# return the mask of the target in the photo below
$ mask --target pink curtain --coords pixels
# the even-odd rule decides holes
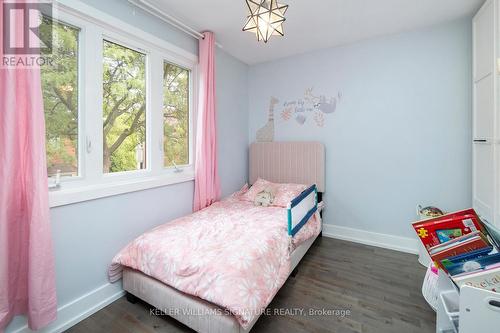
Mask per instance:
[[[45,148],[45,128],[40,73],[40,69],[33,68],[0,68],[0,332],[2,332],[14,315],[27,314],[29,327],[33,329],[39,329],[54,320],[56,316],[56,301],[54,265],[49,218],[48,193]],[[23,31],[23,21],[16,16],[14,31],[16,40],[21,40]],[[0,29],[3,29],[3,0],[0,6]],[[3,59],[3,40],[0,32],[0,58]]]
[[[220,185],[218,173],[217,158],[217,144],[215,92],[215,35],[211,32],[204,32],[204,39],[200,39],[199,44],[199,86],[198,95],[199,101],[198,106],[196,139],[195,182],[194,200],[193,209],[197,211],[210,205],[218,199],[220,195]]]

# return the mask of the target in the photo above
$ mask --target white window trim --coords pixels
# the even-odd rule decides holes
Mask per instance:
[[[192,181],[194,177],[194,151],[195,139],[194,135],[196,111],[197,56],[77,0],[59,0],[54,4],[53,15],[55,19],[80,28],[79,53],[79,176],[65,179],[61,183],[61,187],[49,192],[49,207],[54,207],[184,182]],[[108,174],[102,173],[102,112],[88,112],[89,108],[102,110],[102,61],[98,61],[97,66],[94,59],[102,59],[102,42],[104,38],[147,54],[146,69],[146,87],[147,91],[146,104],[146,133],[147,138],[146,169],[141,170]],[[189,130],[189,153],[190,165],[178,167],[183,171],[178,173],[174,168],[163,168],[163,127],[151,125],[163,123],[162,112],[155,112],[151,110],[162,110],[163,78],[162,73],[164,60],[190,70]],[[87,45],[99,45],[96,47],[84,47]]]
[[[72,188],[68,188],[57,191],[51,191],[49,197],[50,207],[56,207],[81,202],[122,194],[156,188],[191,181],[194,179],[194,172],[186,171],[180,174],[165,176],[167,175],[145,177],[141,177],[137,179],[123,180],[116,182],[104,183]]]

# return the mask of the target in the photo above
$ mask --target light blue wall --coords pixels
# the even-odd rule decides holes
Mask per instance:
[[[305,88],[314,87],[314,93],[335,96],[340,89],[344,95],[335,113],[325,116],[325,126],[321,129],[308,120],[303,127],[293,120],[286,122],[280,118],[281,106],[275,112],[276,140],[318,140],[326,145],[327,162],[326,167],[327,177],[325,223],[394,235],[414,237],[408,224],[415,219],[415,207],[417,203],[436,205],[450,211],[471,206],[471,18],[457,21],[413,32],[365,41],[355,44],[296,56],[251,67],[249,73],[249,89],[250,141],[254,141],[256,130],[266,123],[270,96],[274,95],[282,102],[303,97]]]
[[[219,49],[217,49],[216,56],[216,76],[217,84],[216,89],[218,112],[217,124],[218,130],[219,174],[221,178],[221,186],[223,196],[229,195],[246,183],[248,170],[248,84],[247,80],[248,74],[248,66],[241,66],[241,62]]]
[[[114,255],[130,241],[148,229],[191,212],[193,193],[193,181],[174,185],[55,208],[51,210],[51,219],[55,253],[58,302],[59,307],[64,305],[108,283],[107,269]],[[223,195],[227,195],[237,190],[247,181],[247,152],[248,141],[247,66],[219,49],[216,49],[216,74],[218,117],[218,146],[221,182]],[[128,22],[191,52],[197,54],[197,41],[139,10],[134,11],[126,0],[87,0],[86,3]],[[16,317],[6,330],[11,332],[25,325],[26,321],[23,317]],[[114,285],[117,290],[122,286],[118,283]]]

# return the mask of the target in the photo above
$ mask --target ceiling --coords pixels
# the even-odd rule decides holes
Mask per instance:
[[[284,25],[285,37],[273,36],[267,44],[257,41],[254,34],[242,31],[247,13],[247,8],[244,0],[145,0],[166,13],[175,17],[199,31],[208,30],[215,32],[218,43],[230,54],[248,64],[263,62],[319,49],[342,45],[378,36],[392,34],[437,24],[473,14],[485,0],[280,0],[289,6]]]

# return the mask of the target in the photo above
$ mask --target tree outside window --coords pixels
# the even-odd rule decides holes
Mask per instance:
[[[163,76],[163,107],[164,129],[164,167],[170,167],[176,165],[185,165],[189,164],[189,78],[190,72],[186,69],[167,62],[165,62]]]
[[[145,69],[146,55],[126,47],[105,40],[103,44],[103,64],[104,68],[103,75],[103,169],[104,173],[136,170],[146,168],[146,82]]]

